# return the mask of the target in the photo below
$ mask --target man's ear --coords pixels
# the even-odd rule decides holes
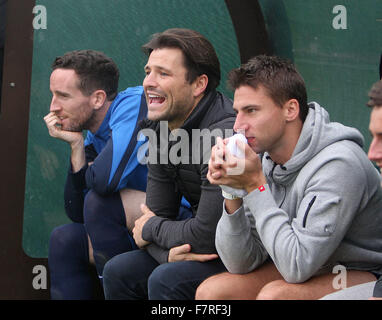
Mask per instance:
[[[284,104],[283,108],[285,113],[284,113],[286,121],[289,122],[293,121],[297,118],[299,117],[299,113],[300,109],[299,102],[295,99],[290,99]]]
[[[92,93],[91,100],[93,104],[95,110],[97,110],[101,108],[104,104],[107,98],[106,92],[103,90],[97,90]]]
[[[199,76],[198,76],[196,80],[194,81],[193,86],[193,93],[195,97],[197,97],[204,93],[207,87],[208,83],[208,76],[204,74],[203,74]]]

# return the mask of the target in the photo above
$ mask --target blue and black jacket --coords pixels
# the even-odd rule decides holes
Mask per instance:
[[[128,88],[119,93],[111,105],[102,124],[95,134],[88,132],[85,141],[86,164],[80,171],[73,173],[70,165],[64,192],[65,209],[69,218],[75,222],[83,223],[83,209],[84,197],[89,190],[93,190],[102,196],[106,196],[125,188],[146,191],[147,168],[138,157],[145,154],[140,148],[145,148],[145,141],[138,141],[137,139],[140,128],[137,124],[147,116],[147,106],[142,86]]]

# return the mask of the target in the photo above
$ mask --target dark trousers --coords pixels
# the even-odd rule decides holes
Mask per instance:
[[[98,277],[102,278],[104,264],[110,259],[118,254],[137,249],[135,242],[126,226],[125,212],[118,192],[106,197],[102,197],[93,191],[89,191],[85,199],[84,208],[84,224],[78,223],[73,223],[55,228],[51,234],[48,257],[51,282],[51,299],[92,299],[94,294],[103,293],[94,282],[94,271],[89,264],[88,234],[91,240]],[[189,208],[181,207],[178,219],[185,219],[191,217],[192,213]]]
[[[105,266],[103,276],[105,299],[118,300],[122,299],[127,300],[147,299],[154,300],[194,300],[196,289],[205,279],[213,275],[227,271],[220,259],[217,259],[206,262],[186,261],[167,263],[159,265],[145,250],[135,250],[118,255],[111,259]]]

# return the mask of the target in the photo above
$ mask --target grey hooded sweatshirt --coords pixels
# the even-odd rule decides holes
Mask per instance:
[[[284,165],[277,165],[266,152],[262,161],[263,169],[267,182],[264,189],[256,189],[243,198],[243,206],[230,216],[225,210],[225,205],[217,227],[216,240],[217,252],[230,273],[247,273],[255,269],[271,258],[277,268],[287,282],[295,283],[304,282],[317,273],[330,272],[335,265],[342,265],[349,269],[371,271],[382,274],[382,196],[380,175],[362,150],[363,138],[358,130],[330,121],[328,113],[316,103],[312,102],[299,139],[291,158]]]

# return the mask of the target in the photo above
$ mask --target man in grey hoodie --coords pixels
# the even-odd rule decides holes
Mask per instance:
[[[227,140],[219,140],[212,150],[208,176],[210,183],[231,187],[232,193],[223,192],[224,200],[223,213],[217,227],[216,244],[219,255],[229,272],[210,277],[198,287],[196,299],[317,299],[341,287],[335,281],[334,269],[344,271],[347,287],[375,280],[382,272],[382,195],[379,175],[362,149],[363,137],[357,130],[330,121],[328,113],[315,102],[308,104],[304,81],[292,64],[277,57],[257,56],[229,74],[230,86],[235,90],[233,107],[237,115],[234,130],[245,132],[248,144],[237,141],[237,147],[246,154],[243,160],[230,154],[226,147]],[[240,166],[243,170],[242,174],[232,174],[231,168]],[[243,189],[246,196],[234,189]]]

